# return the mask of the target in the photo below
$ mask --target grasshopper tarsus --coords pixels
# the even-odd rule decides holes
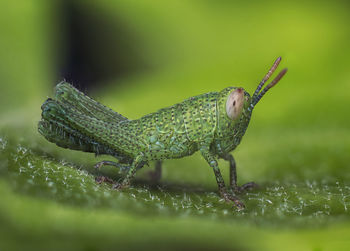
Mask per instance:
[[[244,185],[238,187],[238,191],[241,192],[254,189],[259,188],[259,185],[254,182],[250,182],[243,184]]]
[[[233,202],[234,204],[233,206],[237,208],[239,210],[241,210],[245,208],[245,204],[242,202],[241,202],[239,198],[233,195],[229,192],[225,192],[220,195],[224,198],[224,199],[226,202],[231,203]]]
[[[122,183],[116,182],[115,184],[114,182],[113,189],[114,189],[119,191],[126,188],[130,186],[130,184],[127,184],[123,182]]]
[[[259,188],[259,185],[254,182],[250,182],[246,183],[240,186],[230,186],[230,190],[236,194],[238,194],[248,191],[258,188]]]
[[[107,183],[111,184],[115,184],[116,182],[112,179],[108,177],[104,176],[98,176],[96,177],[95,178],[95,182],[98,184]]]

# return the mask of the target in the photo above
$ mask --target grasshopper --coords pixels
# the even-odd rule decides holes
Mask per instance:
[[[95,167],[99,168],[105,165],[112,165],[127,168],[127,173],[122,182],[116,184],[115,188],[120,189],[128,187],[137,170],[150,161],[156,161],[159,179],[161,160],[179,158],[191,155],[198,150],[214,172],[218,186],[219,194],[227,201],[242,209],[244,205],[235,194],[247,188],[255,187],[255,183],[251,182],[241,186],[237,185],[236,165],[234,157],[230,154],[239,144],[249,124],[253,108],[270,88],[277,84],[288,69],[284,69],[261,91],[264,85],[279,65],[282,57],[278,57],[251,97],[242,87],[228,87],[219,92],[212,92],[192,97],[172,106],[164,108],[135,120],[130,120],[87,96],[68,83],[62,82],[55,87],[55,99],[48,98],[42,105],[42,117],[38,125],[38,131],[49,141],[61,147],[93,153],[97,155],[105,154],[115,157],[119,162],[105,161],[98,162]],[[226,187],[217,162],[219,158],[227,160],[230,166],[230,187]]]

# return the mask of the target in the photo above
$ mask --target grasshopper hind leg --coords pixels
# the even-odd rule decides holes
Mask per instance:
[[[132,178],[134,177],[137,170],[141,168],[142,168],[145,163],[143,160],[143,155],[139,155],[132,161],[131,165],[123,164],[118,163],[110,161],[104,161],[98,162],[94,167],[99,168],[105,165],[112,165],[118,167],[118,168],[128,166],[126,169],[128,170],[127,173],[126,177],[121,181],[123,182],[117,182],[111,181],[111,179],[104,177],[99,177],[95,180],[98,182],[102,180],[100,183],[105,181],[114,184],[112,188],[117,189],[119,190],[130,186]]]
[[[132,178],[134,177],[137,170],[141,168],[142,168],[145,163],[143,160],[143,155],[139,155],[134,159],[130,165],[128,164],[124,164],[118,163],[111,161],[104,161],[98,162],[95,166],[95,168],[99,168],[105,165],[111,165],[115,166],[119,168],[127,169],[127,174],[125,178],[124,178],[122,182],[115,182],[108,178],[101,176],[103,177],[99,177],[95,180],[99,183],[106,181],[115,185],[112,187],[119,190],[127,187],[130,186]],[[103,180],[100,182],[98,181]]]
[[[121,183],[117,183],[112,187],[119,190],[130,186],[131,181],[135,174],[138,169],[142,168],[145,163],[143,160],[144,159],[143,155],[138,155],[133,161],[130,167],[126,176]]]
[[[146,174],[148,174],[150,178],[152,183],[154,184],[158,183],[161,178],[162,170],[162,163],[159,159],[155,164],[155,169],[152,171],[150,171]],[[109,165],[114,166],[118,168],[123,171],[125,170],[129,170],[130,169],[132,165],[128,164],[123,164],[111,161],[104,160],[97,163],[93,166],[97,169],[99,169],[104,166]],[[105,182],[112,184],[115,184],[118,189],[119,184],[112,179],[108,177],[104,176],[97,176],[95,179],[98,184]],[[137,169],[141,168],[141,166],[140,166],[135,169]]]
[[[130,164],[123,164],[111,161],[104,160],[97,163],[96,163],[94,167],[99,170],[102,167],[108,165],[117,167],[119,170],[124,171],[130,169]],[[96,177],[95,180],[98,184],[100,184],[104,182],[112,184],[116,184],[116,181],[108,177],[101,175],[100,175]]]
[[[94,167],[97,169],[99,169],[104,166],[107,165],[115,166],[116,167],[120,169],[121,170],[126,170],[130,168],[130,165],[128,164],[123,164],[111,161],[103,160],[104,161],[99,161],[101,162],[96,163]]]

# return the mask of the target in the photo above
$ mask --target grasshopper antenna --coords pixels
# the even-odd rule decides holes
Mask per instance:
[[[278,57],[268,72],[259,84],[256,90],[253,95],[252,99],[252,103],[254,107],[258,102],[265,94],[269,89],[276,85],[285,74],[287,72],[287,68],[283,69],[265,88],[260,92],[263,86],[266,82],[276,70],[279,64],[282,59],[281,57]]]

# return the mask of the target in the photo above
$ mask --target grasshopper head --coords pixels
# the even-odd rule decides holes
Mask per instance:
[[[219,140],[215,143],[218,147],[218,152],[226,153],[231,151],[238,145],[248,126],[250,120],[251,114],[250,106],[251,104],[251,98],[248,92],[246,92],[243,88],[239,87],[229,87],[224,89],[218,94],[217,105],[217,125],[215,133]]]
[[[238,124],[242,124],[243,121],[248,123],[250,118],[251,111],[250,106],[251,108],[251,98],[248,92],[246,92],[243,88],[239,87],[229,87],[222,90],[219,94],[217,104],[218,102],[218,126],[220,131],[233,131],[230,129],[237,128]]]
[[[217,131],[219,135],[227,135],[228,137],[233,136],[237,140],[237,144],[239,143],[240,139],[244,134],[250,120],[252,111],[255,106],[268,90],[277,84],[287,71],[287,69],[283,69],[277,76],[275,79],[274,79],[261,91],[262,88],[266,82],[274,72],[281,61],[281,57],[276,59],[273,65],[258,86],[256,90],[252,96],[241,87],[230,87],[226,88],[219,93],[217,104],[218,104],[218,118]]]
[[[287,68],[283,69],[261,92],[261,90],[264,85],[277,68],[281,60],[281,57],[278,57],[275,61],[273,65],[265,76],[259,84],[251,99],[249,94],[245,92],[243,88],[234,88],[227,98],[226,107],[227,116],[233,120],[237,119],[242,112],[242,110],[247,109],[250,114],[255,106],[268,90],[277,84],[282,77],[286,74]]]
[[[235,88],[229,95],[226,102],[226,113],[228,117],[232,120],[236,120],[241,114],[244,106],[245,101],[247,104],[248,97],[246,96],[243,88]]]
[[[278,66],[281,60],[281,57],[278,57],[275,61],[273,65],[258,86],[254,93],[252,97],[246,92],[245,92],[243,88],[228,88],[223,91],[231,90],[231,91],[227,98],[226,105],[226,112],[228,117],[232,120],[237,120],[243,112],[247,115],[250,115],[254,107],[265,94],[269,89],[276,85],[279,81],[285,74],[288,70],[286,68],[282,70],[272,82],[270,83],[261,91],[262,88],[265,83],[270,77],[274,72]]]

